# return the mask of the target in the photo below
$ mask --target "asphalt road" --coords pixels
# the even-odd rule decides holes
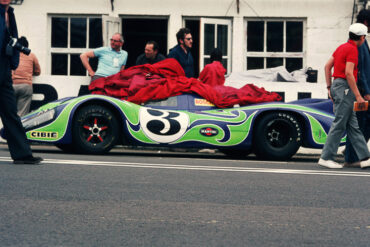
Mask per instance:
[[[126,150],[115,149],[107,156],[90,156],[65,154],[52,147],[44,146],[33,146],[35,154],[45,158],[44,164],[39,166],[12,165],[5,145],[0,144],[0,246],[337,246],[370,246],[370,171],[353,168],[336,171],[319,168],[316,164],[318,156],[295,156],[291,162],[279,162],[259,161],[252,157],[242,160],[228,159],[221,154],[211,154],[137,150]]]

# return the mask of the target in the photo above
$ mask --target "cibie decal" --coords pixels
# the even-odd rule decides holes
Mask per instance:
[[[58,132],[41,131],[31,131],[30,134],[31,137],[34,138],[53,139],[59,138],[58,137]]]
[[[197,106],[215,106],[214,104],[210,102],[205,99],[194,99],[194,104]]]
[[[140,124],[143,131],[147,136],[149,138],[153,140],[162,143],[169,143],[175,141],[181,137],[186,131],[189,124],[189,119],[188,115],[182,112],[177,112],[146,108],[140,108],[139,116]]]
[[[204,136],[214,136],[218,134],[218,130],[210,127],[208,127],[200,129],[200,134],[202,134]]]

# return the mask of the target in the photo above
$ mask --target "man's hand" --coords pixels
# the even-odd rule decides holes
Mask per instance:
[[[368,101],[370,101],[370,94],[368,94],[364,96],[364,99]]]

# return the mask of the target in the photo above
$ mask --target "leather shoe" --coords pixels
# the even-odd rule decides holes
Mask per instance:
[[[23,164],[36,165],[40,164],[40,162],[44,159],[40,157],[34,157],[31,155],[32,156],[27,156],[23,158],[17,159],[16,159],[12,162],[15,164]]]
[[[344,167],[349,168],[360,168],[360,162],[359,161],[357,162],[352,162],[354,163],[346,162],[344,163]]]

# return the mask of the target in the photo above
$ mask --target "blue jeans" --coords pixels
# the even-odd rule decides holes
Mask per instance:
[[[361,111],[356,113],[359,126],[360,129],[364,136],[366,142],[368,142],[370,137],[370,109],[367,111]],[[345,161],[349,163],[352,163],[360,161],[356,154],[356,153],[350,141],[348,139],[346,143],[345,157]]]

